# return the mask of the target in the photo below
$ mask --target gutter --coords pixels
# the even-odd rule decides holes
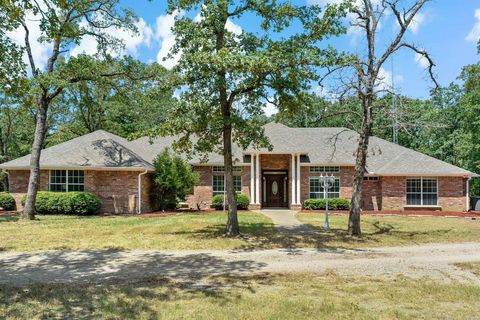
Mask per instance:
[[[138,177],[138,199],[137,210],[137,214],[141,214],[142,212],[141,204],[142,202],[142,192],[141,181],[141,177],[149,172],[149,170],[145,170],[145,171],[139,174]]]

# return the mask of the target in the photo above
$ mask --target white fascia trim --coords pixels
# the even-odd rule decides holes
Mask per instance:
[[[443,174],[429,173],[400,173],[402,174],[396,173],[391,173],[393,174],[385,173],[380,173],[382,174],[375,173],[371,173],[377,176],[390,177],[392,176],[397,177],[457,177],[466,178],[471,177],[471,175],[459,174],[447,174],[441,173]]]
[[[190,163],[190,165],[195,166],[224,166],[224,163],[222,162],[210,162],[208,163]],[[249,166],[252,164],[248,163],[234,163],[233,166]]]
[[[244,155],[253,155],[251,154],[258,155],[256,154],[265,155],[288,155],[295,154],[304,155],[308,155],[309,153],[305,151],[306,152],[298,151],[293,152],[291,151],[274,151],[270,152],[266,151],[261,152],[263,151],[253,152],[244,152]]]
[[[303,167],[320,166],[329,166],[346,167],[355,167],[355,164],[351,164],[335,163],[301,163],[299,164]]]
[[[156,170],[152,169],[134,167],[117,167],[119,168],[111,167],[94,167],[72,166],[41,166],[39,170],[71,170],[94,171],[142,171],[153,172]],[[30,170],[30,167],[9,167],[7,168],[1,168],[10,171],[23,170]]]

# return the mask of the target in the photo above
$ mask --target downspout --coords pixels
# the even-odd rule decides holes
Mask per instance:
[[[142,202],[142,190],[141,177],[147,173],[148,173],[148,170],[145,170],[145,171],[139,174],[138,177],[138,195],[137,214],[141,214],[142,212],[141,204]]]
[[[471,177],[468,177],[466,181],[466,211],[467,213],[470,209],[470,195],[469,191],[470,187],[470,183]]]

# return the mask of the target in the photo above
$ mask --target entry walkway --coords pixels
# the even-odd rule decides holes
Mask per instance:
[[[264,210],[256,211],[267,216],[272,220],[274,225],[280,233],[287,235],[314,235],[318,233],[315,230],[296,219],[295,214],[297,211],[292,210],[280,209],[262,209]]]

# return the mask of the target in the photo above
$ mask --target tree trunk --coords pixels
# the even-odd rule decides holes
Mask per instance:
[[[232,150],[232,145],[231,134],[232,130],[231,125],[226,125],[223,131],[224,149],[225,186],[226,194],[226,202],[228,205],[228,217],[227,221],[226,234],[229,236],[236,236],[240,233],[237,214],[236,194],[234,189],[233,180],[233,173]]]
[[[48,107],[47,95],[43,94],[38,97],[38,108],[35,132],[30,161],[30,174],[27,195],[24,209],[22,215],[22,219],[35,220],[35,202],[39,186],[40,174],[40,157],[42,148],[44,143],[46,128],[46,123]]]
[[[363,108],[364,110],[361,130],[356,155],[355,171],[354,175],[352,199],[351,200],[351,206],[349,214],[348,229],[350,235],[361,236],[361,228],[360,219],[362,200],[362,185],[365,172],[366,164],[372,120],[371,110],[372,96],[369,94],[368,96],[362,99]]]

